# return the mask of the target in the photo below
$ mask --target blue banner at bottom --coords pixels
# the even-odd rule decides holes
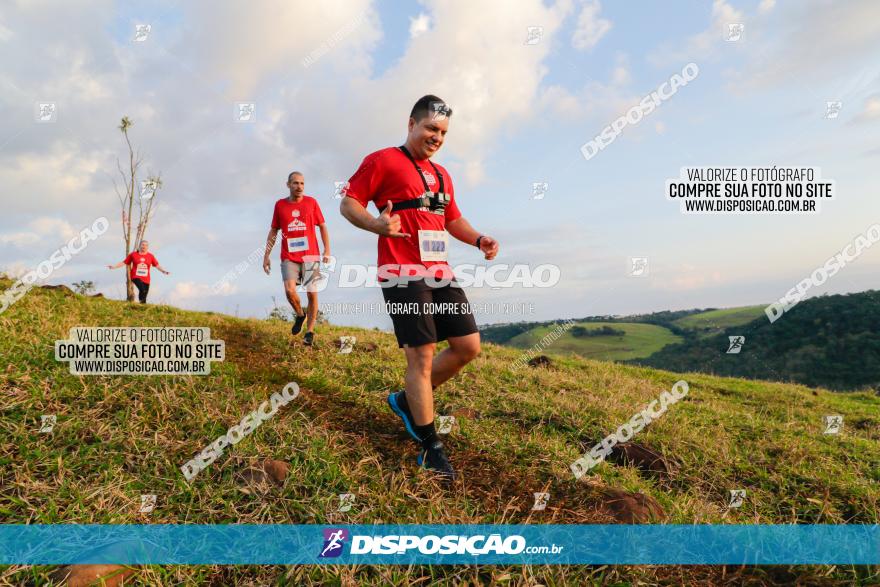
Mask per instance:
[[[60,525],[0,525],[0,564],[237,564],[535,564],[539,565],[598,564],[744,564],[748,565],[807,564],[880,565],[880,525],[347,525]]]

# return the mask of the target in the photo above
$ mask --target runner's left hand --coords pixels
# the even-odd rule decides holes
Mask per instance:
[[[484,235],[480,242],[480,249],[484,254],[486,260],[493,260],[496,256],[498,252],[499,246],[498,242],[494,238]]]

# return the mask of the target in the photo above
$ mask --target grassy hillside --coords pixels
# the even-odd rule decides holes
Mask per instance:
[[[673,323],[684,329],[696,331],[701,336],[708,336],[720,333],[727,328],[742,325],[764,316],[764,305],[720,309],[712,310],[690,315],[677,319]]]
[[[463,480],[446,490],[414,467],[415,450],[385,405],[386,391],[401,386],[404,361],[391,334],[347,328],[321,327],[315,349],[291,340],[288,324],[82,297],[61,291],[34,289],[0,317],[0,516],[5,523],[585,523],[621,521],[605,497],[611,488],[654,498],[664,512],[658,523],[879,523],[880,514],[880,398],[866,393],[840,394],[800,386],[687,374],[691,394],[633,439],[663,454],[671,464],[669,475],[654,476],[635,467],[604,463],[578,481],[570,474],[569,463],[683,376],[658,370],[583,359],[555,358],[552,368],[510,370],[521,351],[490,345],[460,376],[438,389],[438,414],[457,414],[461,423],[445,441]],[[140,566],[132,576],[135,585],[353,585],[462,584],[543,585],[588,584],[811,585],[878,584],[877,567],[499,567],[348,567],[210,566]],[[226,343],[226,362],[213,364],[211,376],[70,376],[67,364],[54,361],[53,344],[75,326],[125,326],[205,326]],[[178,467],[290,380],[302,386],[301,395],[187,484]],[[253,486],[241,479],[246,468],[268,457],[289,463],[291,472],[282,485]],[[52,567],[0,568],[0,585],[46,584]],[[841,413],[846,418],[843,435],[823,435],[822,416]],[[331,340],[342,335],[358,336],[354,353],[339,355]],[[749,491],[742,509],[727,509],[728,489]],[[530,512],[533,491],[551,492],[546,511]],[[138,514],[140,494],[157,494],[157,507],[151,514]],[[339,492],[358,496],[351,512],[336,512]],[[58,415],[54,433],[38,434],[41,414]]]
[[[588,329],[595,329],[607,326],[624,331],[626,335],[616,336],[575,337],[569,329],[560,338],[540,352],[553,355],[572,354],[599,360],[623,360],[647,357],[667,345],[680,342],[682,339],[663,327],[658,325],[620,322],[582,322],[578,325]],[[524,349],[530,348],[555,329],[555,326],[539,326],[512,338],[505,344]]]

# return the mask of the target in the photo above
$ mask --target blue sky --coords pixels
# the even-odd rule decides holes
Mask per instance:
[[[211,287],[264,241],[274,201],[285,194],[284,179],[293,168],[306,173],[306,192],[318,199],[329,225],[334,253],[341,263],[374,263],[376,237],[356,230],[339,215],[332,182],[348,179],[366,153],[403,142],[408,108],[423,93],[437,93],[455,108],[447,140],[436,159],[452,172],[461,209],[476,228],[500,239],[500,263],[558,264],[562,280],[552,289],[469,290],[472,301],[532,302],[534,315],[478,315],[479,323],[767,303],[776,299],[880,218],[880,205],[872,190],[880,154],[880,7],[866,0],[835,7],[825,2],[722,1],[706,2],[378,2],[347,0],[322,5],[294,2],[133,4],[86,0],[45,6],[20,3],[0,11],[0,95],[8,121],[0,133],[0,176],[4,214],[0,223],[0,267],[19,273],[33,267],[99,215],[111,219],[111,231],[48,279],[54,283],[91,279],[108,297],[122,297],[122,275],[103,268],[121,258],[118,205],[112,186],[116,158],[126,153],[116,126],[124,113],[134,120],[131,138],[144,155],[144,171],[161,172],[165,186],[149,236],[155,253],[172,276],[154,275],[152,302],[259,317],[283,297],[275,250],[271,277],[253,265],[218,295]],[[663,196],[663,184],[684,166],[818,166],[839,190],[818,215],[685,216]],[[578,148],[690,61],[699,64],[699,76],[588,162]],[[880,251],[871,249],[812,294],[875,289]],[[379,302],[378,289],[342,290],[329,284],[321,303]],[[36,101],[57,102],[58,122],[35,124],[32,112]],[[384,315],[331,317],[337,323],[390,327]],[[255,102],[258,115],[252,125],[233,121],[235,102]],[[642,279],[626,275],[630,256],[647,256],[651,272]],[[453,249],[452,263],[481,262],[476,250],[463,244]],[[726,41],[727,23],[746,25],[740,41]],[[146,42],[132,43],[136,23],[152,25]],[[828,99],[843,102],[839,118],[823,118]],[[540,43],[525,45],[528,26],[544,27]],[[544,199],[532,199],[532,182],[548,183]],[[302,61],[324,44],[326,49],[312,65]]]

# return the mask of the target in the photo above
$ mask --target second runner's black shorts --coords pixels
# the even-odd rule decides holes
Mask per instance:
[[[465,336],[479,331],[464,291],[453,282],[441,287],[432,287],[423,280],[410,281],[405,287],[392,286],[382,288],[387,310],[392,320],[399,347],[414,347],[445,340],[451,337]]]

